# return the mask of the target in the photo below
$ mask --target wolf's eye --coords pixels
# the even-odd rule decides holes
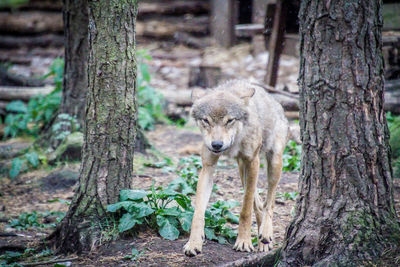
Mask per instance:
[[[226,123],[227,125],[233,123],[234,121],[234,119],[228,119]]]
[[[209,125],[209,123],[208,119],[204,118],[206,119],[202,119],[202,122],[207,125]]]

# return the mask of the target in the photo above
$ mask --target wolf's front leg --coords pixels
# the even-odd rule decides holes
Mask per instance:
[[[188,256],[194,256],[201,253],[204,237],[204,218],[206,207],[208,203],[212,190],[213,184],[213,173],[215,169],[216,164],[219,158],[209,152],[203,150],[202,155],[202,163],[203,167],[200,173],[199,180],[197,186],[195,204],[195,209],[192,222],[190,236],[189,240],[184,247],[184,253]]]
[[[252,212],[253,208],[254,196],[256,188],[258,176],[259,168],[259,156],[258,154],[250,161],[244,161],[246,173],[245,191],[244,198],[240,215],[239,220],[239,225],[238,236],[235,244],[233,249],[240,251],[245,251],[249,252],[254,250],[251,239]]]

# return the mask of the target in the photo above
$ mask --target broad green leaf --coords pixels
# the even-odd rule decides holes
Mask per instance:
[[[129,230],[134,227],[137,223],[141,223],[139,221],[134,218],[134,216],[128,213],[126,213],[120,218],[118,228],[120,233]]]
[[[137,190],[125,189],[120,191],[120,199],[121,201],[132,200],[137,200],[142,199],[148,195],[148,192],[147,192],[143,190]]]
[[[130,211],[135,217],[136,218],[140,218],[145,217],[153,213],[155,211],[146,204],[142,202],[141,203],[137,203],[131,202]]]
[[[26,113],[28,110],[26,104],[22,101],[20,100],[16,100],[9,103],[6,107],[6,111],[11,112],[22,113]]]
[[[10,178],[13,179],[18,176],[22,168],[23,162],[24,161],[19,158],[14,158],[16,159],[13,159],[9,175],[10,175]]]
[[[206,227],[204,230],[205,235],[207,239],[212,240],[218,240],[216,235],[215,234],[214,230],[210,228]]]
[[[193,213],[189,212],[183,212],[181,216],[179,217],[179,221],[183,230],[186,232],[190,232],[191,226],[193,215]]]
[[[223,236],[218,236],[217,239],[218,243],[223,244],[227,244],[228,243],[226,239],[227,238],[221,237]]]
[[[239,217],[234,214],[231,212],[227,210],[228,211],[225,211],[224,215],[228,222],[236,224],[239,224]]]
[[[163,219],[159,229],[159,234],[164,238],[170,240],[176,240],[179,236],[179,231],[173,224],[169,223],[171,222],[167,219],[164,220]],[[160,217],[162,217],[161,215]]]
[[[122,201],[114,204],[111,204],[107,206],[107,211],[110,212],[115,212],[123,207],[124,209],[128,211],[133,204],[132,201]]]
[[[173,216],[178,217],[181,215],[181,211],[175,207],[171,208],[167,208],[160,210],[161,215]]]
[[[165,197],[168,196],[174,196],[179,194],[179,193],[171,189],[172,188],[168,188],[166,189],[161,191],[160,194],[160,195]]]
[[[150,74],[148,68],[149,67],[145,64],[140,64],[140,69],[143,80],[147,81],[145,82],[150,82]]]
[[[190,198],[182,194],[183,195],[177,195],[175,198],[175,200],[178,204],[180,206],[185,210],[192,210],[193,208],[191,204],[191,202]]]
[[[37,167],[39,165],[39,161],[38,154],[35,152],[32,152],[25,154],[25,156],[28,161],[33,167]]]

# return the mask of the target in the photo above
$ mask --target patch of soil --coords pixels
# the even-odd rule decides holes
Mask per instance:
[[[116,241],[101,247],[97,252],[88,255],[87,260],[79,261],[79,265],[90,266],[130,266],[134,265],[141,266],[212,266],[239,259],[250,254],[245,252],[237,252],[232,249],[232,245],[222,245],[216,242],[211,241],[207,241],[201,254],[195,257],[188,257],[183,254],[182,249],[188,238],[172,241],[164,239],[151,232],[140,233],[138,237],[131,239],[127,238]],[[143,253],[134,261],[123,258],[131,253],[132,247]],[[99,259],[99,253],[102,257],[99,263]]]
[[[44,190],[53,192],[62,189],[67,189],[75,185],[78,180],[79,176],[79,175],[78,171],[73,170],[69,169],[61,169],[63,170],[58,170],[53,172],[47,176],[41,179],[41,189]]]

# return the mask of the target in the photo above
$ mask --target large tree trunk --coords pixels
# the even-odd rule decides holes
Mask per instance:
[[[88,75],[89,87],[86,110],[86,125],[84,133],[85,141],[82,153],[82,163],[80,172],[79,185],[67,214],[53,235],[58,252],[78,252],[87,251],[98,245],[101,227],[106,215],[106,205],[118,201],[120,189],[130,188],[133,166],[133,150],[135,134],[135,125],[136,113],[135,97],[136,84],[135,37],[134,33],[137,10],[137,0],[120,0],[98,1],[90,0],[89,5],[89,42]]]
[[[303,0],[300,11],[301,56],[299,77],[301,110],[300,119],[303,146],[302,165],[299,184],[300,193],[296,206],[296,216],[288,228],[281,256],[281,266],[360,266],[377,260],[390,245],[398,245],[400,229],[394,207],[392,188],[392,171],[390,163],[390,149],[388,143],[389,134],[383,109],[383,90],[384,86],[381,36],[382,20],[381,12],[382,2],[378,0],[343,0],[327,1]]]

